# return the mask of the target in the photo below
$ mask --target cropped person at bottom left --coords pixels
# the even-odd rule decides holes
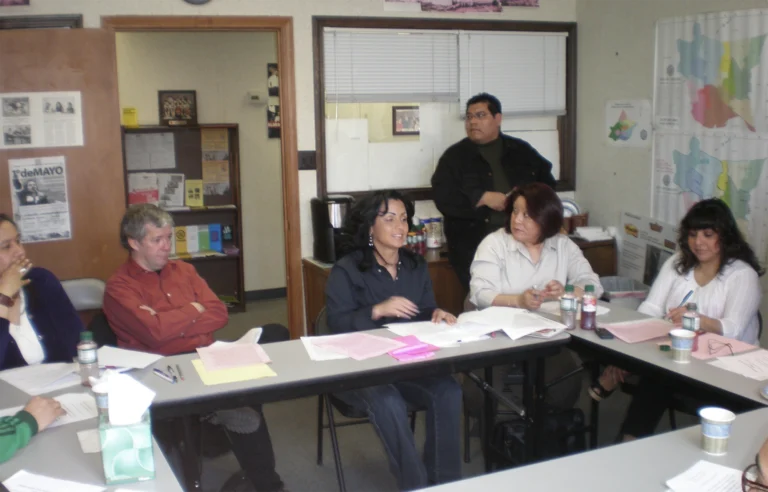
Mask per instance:
[[[29,401],[25,408],[12,416],[0,417],[0,463],[7,461],[14,456],[17,451],[26,446],[37,433],[43,430],[65,413],[59,402],[54,399],[37,396]]]
[[[168,355],[191,352],[214,343],[213,333],[226,325],[228,318],[227,308],[211,290],[192,265],[179,260],[169,260],[174,219],[167,212],[154,205],[143,204],[130,207],[121,221],[121,243],[129,252],[129,258],[107,281],[103,309],[120,347]],[[285,488],[275,469],[275,459],[270,436],[260,406],[214,412],[210,417],[214,423],[221,424],[226,432],[237,460],[257,491],[262,492],[280,491]],[[264,325],[260,342],[288,340],[288,330],[281,325]]]

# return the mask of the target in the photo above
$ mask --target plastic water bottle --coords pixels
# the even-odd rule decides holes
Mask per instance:
[[[588,330],[594,330],[596,326],[597,299],[594,293],[594,286],[590,284],[585,287],[585,292],[582,298],[581,325],[580,324],[581,329]]]
[[[686,304],[687,311],[683,314],[682,321],[682,328],[687,330],[696,331],[700,330],[700,316],[697,310],[697,304],[692,302]]]
[[[80,341],[77,346],[79,369],[82,385],[91,387],[90,377],[99,378],[99,369],[97,352],[98,346],[93,339],[93,333],[90,331],[85,331],[80,333]]]
[[[577,299],[574,294],[574,286],[569,284],[565,286],[565,293],[560,300],[561,322],[566,326],[568,330],[572,330],[576,328],[577,314],[577,305],[578,307]]]

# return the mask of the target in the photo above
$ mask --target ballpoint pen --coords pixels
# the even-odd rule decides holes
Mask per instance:
[[[183,381],[185,380],[181,369],[179,364],[177,364],[176,367],[178,374],[179,377],[181,381]]]
[[[154,374],[172,384],[176,383],[175,382],[172,378],[159,369],[155,368],[154,367],[153,372]]]
[[[176,383],[178,380],[177,376],[175,374],[171,365],[168,365],[167,368],[167,372],[170,377],[172,377],[174,383]]]
[[[678,308],[684,306],[688,299],[693,295],[694,291],[690,290],[683,299],[678,306]],[[669,316],[665,315],[663,319],[668,320],[669,320]]]

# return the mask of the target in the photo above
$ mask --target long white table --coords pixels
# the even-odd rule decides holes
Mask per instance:
[[[639,492],[663,491],[668,489],[663,485],[667,480],[681,473],[701,459],[741,470],[754,461],[756,453],[768,435],[768,409],[762,409],[739,415],[733,425],[728,454],[720,457],[711,456],[702,451],[700,445],[700,425],[647,438],[566,457],[477,477],[427,489],[431,492],[497,491],[506,490],[539,492],[544,491]]]
[[[97,418],[44,430],[34,437],[26,447],[18,451],[15,456],[5,463],[0,464],[0,483],[22,469],[31,472],[56,478],[103,486],[105,482],[100,453],[83,453],[77,435],[78,431],[97,428]],[[107,487],[107,490],[112,491],[122,488],[134,491],[179,492],[183,491],[160,448],[153,442],[156,478],[150,481]],[[26,404],[30,397],[25,393],[3,381],[0,381],[0,399],[2,409]],[[78,386],[58,391],[45,396],[53,396],[63,393],[86,391],[84,387]]]

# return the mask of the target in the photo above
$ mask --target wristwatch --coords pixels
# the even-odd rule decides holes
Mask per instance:
[[[4,294],[0,294],[0,305],[5,306],[11,308],[14,304],[14,300],[10,297]]]

